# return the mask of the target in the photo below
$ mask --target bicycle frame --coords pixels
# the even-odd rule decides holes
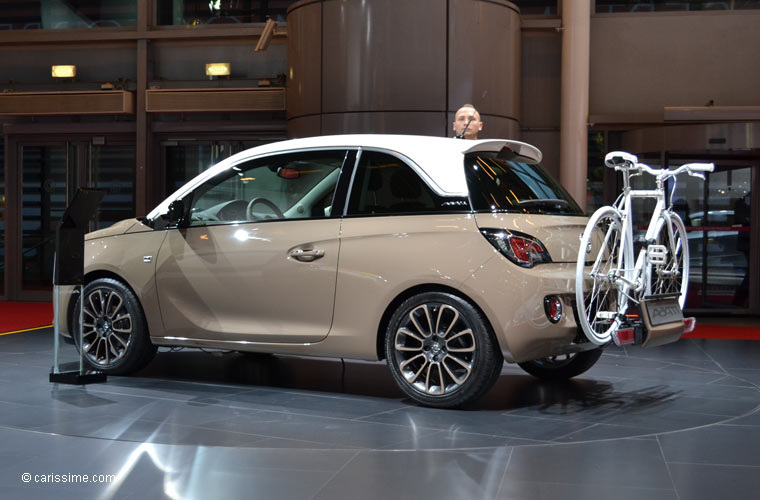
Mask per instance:
[[[673,235],[670,212],[671,206],[666,206],[664,181],[660,176],[656,177],[657,188],[653,190],[635,190],[630,187],[631,168],[618,168],[623,171],[624,188],[619,200],[614,204],[622,223],[622,237],[623,241],[618,250],[618,262],[623,262],[623,276],[616,277],[625,284],[621,291],[627,298],[637,303],[645,284],[649,284],[648,275],[651,271],[651,265],[647,261],[648,246],[643,247],[639,252],[634,265],[633,260],[634,250],[633,231],[632,202],[635,198],[656,200],[656,204],[649,222],[645,238],[646,242],[652,241],[656,235],[658,220],[662,217],[665,221],[670,237],[668,241],[673,242]],[[667,251],[674,252],[678,250],[670,247]],[[651,294],[651,290],[644,290],[645,295]],[[673,178],[674,188],[677,180]]]

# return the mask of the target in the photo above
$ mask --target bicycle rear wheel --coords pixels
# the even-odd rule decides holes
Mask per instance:
[[[681,219],[677,214],[668,212],[658,219],[655,235],[656,244],[664,246],[667,250],[664,264],[651,264],[648,274],[647,283],[647,293],[651,295],[679,293],[679,305],[683,309],[687,294],[689,273],[689,254],[688,241],[685,227]]]
[[[586,337],[594,344],[602,345],[610,341],[611,335],[619,326],[621,314],[624,314],[627,303],[624,284],[614,278],[624,276],[627,254],[619,252],[623,241],[623,231],[621,219],[612,207],[602,207],[593,214],[584,231],[581,240],[576,271],[576,302],[579,322]]]

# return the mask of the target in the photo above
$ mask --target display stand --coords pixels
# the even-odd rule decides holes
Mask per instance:
[[[85,369],[83,346],[83,328],[82,307],[79,308],[78,328],[72,334],[78,337],[79,355],[78,370],[63,371],[60,362],[59,352],[60,346],[59,315],[60,297],[62,293],[73,293],[78,290],[80,299],[84,297],[83,277],[84,273],[84,235],[89,231],[88,224],[105,194],[103,190],[79,188],[63,215],[62,220],[56,230],[54,270],[53,269],[54,301],[54,364],[49,378],[49,382],[80,385],[106,381],[106,373]],[[71,368],[68,363],[66,368]]]

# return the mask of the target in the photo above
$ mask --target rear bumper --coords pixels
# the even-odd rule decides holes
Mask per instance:
[[[506,360],[512,362],[523,362],[561,354],[584,351],[598,347],[586,340],[575,320],[575,263],[543,264],[527,270],[517,266],[500,256],[495,256],[480,268],[464,283],[465,291],[472,297],[480,297],[479,305],[490,321]],[[553,323],[548,319],[544,307],[544,299],[548,296],[558,296],[563,305],[563,315],[557,323]],[[490,291],[486,297],[485,290]]]

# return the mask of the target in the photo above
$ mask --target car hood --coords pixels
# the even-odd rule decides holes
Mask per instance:
[[[506,213],[495,213],[493,214],[476,214],[475,218],[479,228],[501,228],[520,232],[537,238],[546,248],[553,262],[577,262],[580,243],[580,237],[585,228],[588,218],[583,216],[533,215]]]
[[[90,240],[124,234],[137,224],[141,224],[138,219],[127,219],[118,222],[106,228],[85,234],[85,241]]]

